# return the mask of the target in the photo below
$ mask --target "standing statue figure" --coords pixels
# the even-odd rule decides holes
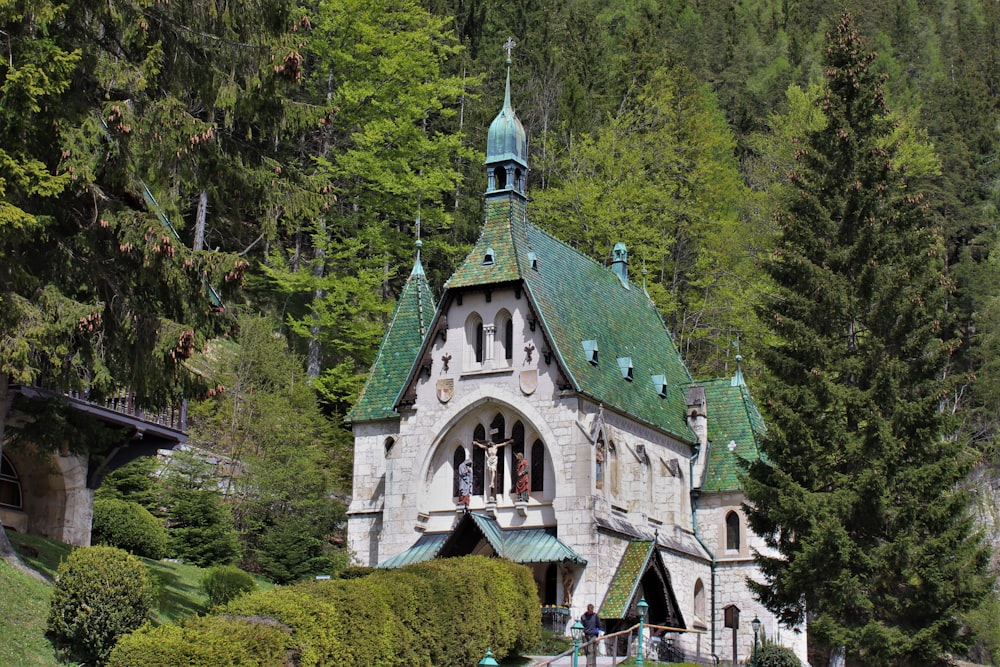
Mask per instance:
[[[529,465],[522,452],[515,453],[516,463],[516,480],[514,489],[517,501],[523,502],[527,502],[530,486]]]
[[[474,445],[485,450],[488,482],[488,487],[484,490],[489,502],[495,502],[496,488],[495,484],[498,464],[498,449],[512,443],[513,439],[509,439],[501,443],[494,443],[491,439],[485,442],[473,441]]]
[[[470,504],[470,498],[472,490],[473,478],[473,469],[471,457],[466,456],[465,460],[460,463],[458,469],[458,490],[459,498],[458,503],[463,504],[468,507]]]

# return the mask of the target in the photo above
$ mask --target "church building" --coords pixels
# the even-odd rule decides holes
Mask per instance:
[[[763,636],[791,647],[805,660],[805,635],[780,628],[774,616],[752,598],[745,581],[758,575],[751,554],[767,547],[747,526],[739,480],[739,461],[756,457],[764,424],[738,368],[732,378],[701,380],[692,378],[657,310],[642,285],[630,280],[627,247],[617,243],[608,268],[537,227],[530,219],[527,192],[528,159],[526,134],[511,105],[509,49],[503,107],[489,128],[486,163],[488,179],[482,233],[469,254],[455,270],[436,303],[421,265],[418,240],[416,258],[366,385],[350,415],[355,438],[352,501],[349,510],[349,545],[360,565],[392,568],[432,558],[479,554],[509,559],[532,568],[546,624],[563,632],[592,602],[611,632],[638,622],[640,600],[647,604],[646,623],[677,629],[668,636],[687,655],[745,660],[752,653],[755,617]]]

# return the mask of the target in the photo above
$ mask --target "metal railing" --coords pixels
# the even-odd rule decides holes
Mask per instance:
[[[639,624],[614,633],[603,635],[579,645],[580,656],[578,664],[585,665],[584,656],[588,647],[605,641],[605,647],[616,647],[604,659],[611,658],[611,665],[616,665],[634,657],[637,647]],[[720,665],[719,658],[712,654],[693,655],[678,648],[670,648],[671,655],[668,662],[659,661],[659,649],[650,649],[656,642],[646,643],[644,654],[644,660],[667,665],[671,662],[685,662],[709,666]],[[535,663],[532,667],[553,667],[571,665],[575,648],[571,648],[542,662]],[[643,628],[653,631],[657,630],[672,633],[690,633],[703,634],[702,631],[643,624]],[[625,655],[618,655],[619,638],[627,637]],[[674,661],[674,657],[681,658]]]

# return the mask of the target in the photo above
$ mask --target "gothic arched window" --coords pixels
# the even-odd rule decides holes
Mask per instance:
[[[453,495],[456,499],[459,495],[459,485],[458,472],[460,464],[465,460],[467,454],[463,446],[457,446],[453,455]]]
[[[541,440],[535,440],[532,446],[531,451],[530,463],[531,471],[530,487],[532,492],[540,492],[544,490],[544,476],[545,464],[544,466],[545,455],[544,446]]]
[[[0,505],[22,510],[22,500],[21,485],[16,471],[6,456],[0,455]]]
[[[473,447],[473,486],[472,495],[483,495],[484,491],[485,465],[485,450],[479,447]],[[473,440],[483,442],[486,440],[485,428],[481,425],[477,425],[473,434]]]
[[[502,414],[497,413],[492,421],[490,425],[490,430],[489,439],[498,444],[506,441],[506,435],[505,420]],[[498,449],[498,455],[495,492],[498,497],[504,492],[505,462],[508,454],[507,447]]]
[[[726,549],[729,551],[739,551],[741,547],[741,524],[739,514],[734,511],[730,511],[726,516]]]

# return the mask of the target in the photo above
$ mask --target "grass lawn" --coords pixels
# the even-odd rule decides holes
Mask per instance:
[[[6,667],[53,666],[59,665],[54,649],[44,635],[52,587],[11,567],[7,562],[0,560],[0,645],[0,664]]]
[[[66,666],[58,661],[53,647],[45,636],[52,587],[13,568],[0,559],[0,667]],[[153,611],[153,622],[159,624],[173,623],[185,617],[208,612],[207,599],[202,590],[201,581],[206,570],[192,565],[169,561],[154,561],[143,559],[146,564],[158,590],[158,606]],[[39,537],[9,531],[8,537],[24,562],[50,580],[54,580],[60,563],[75,547]],[[258,579],[258,589],[272,588],[272,584]]]

